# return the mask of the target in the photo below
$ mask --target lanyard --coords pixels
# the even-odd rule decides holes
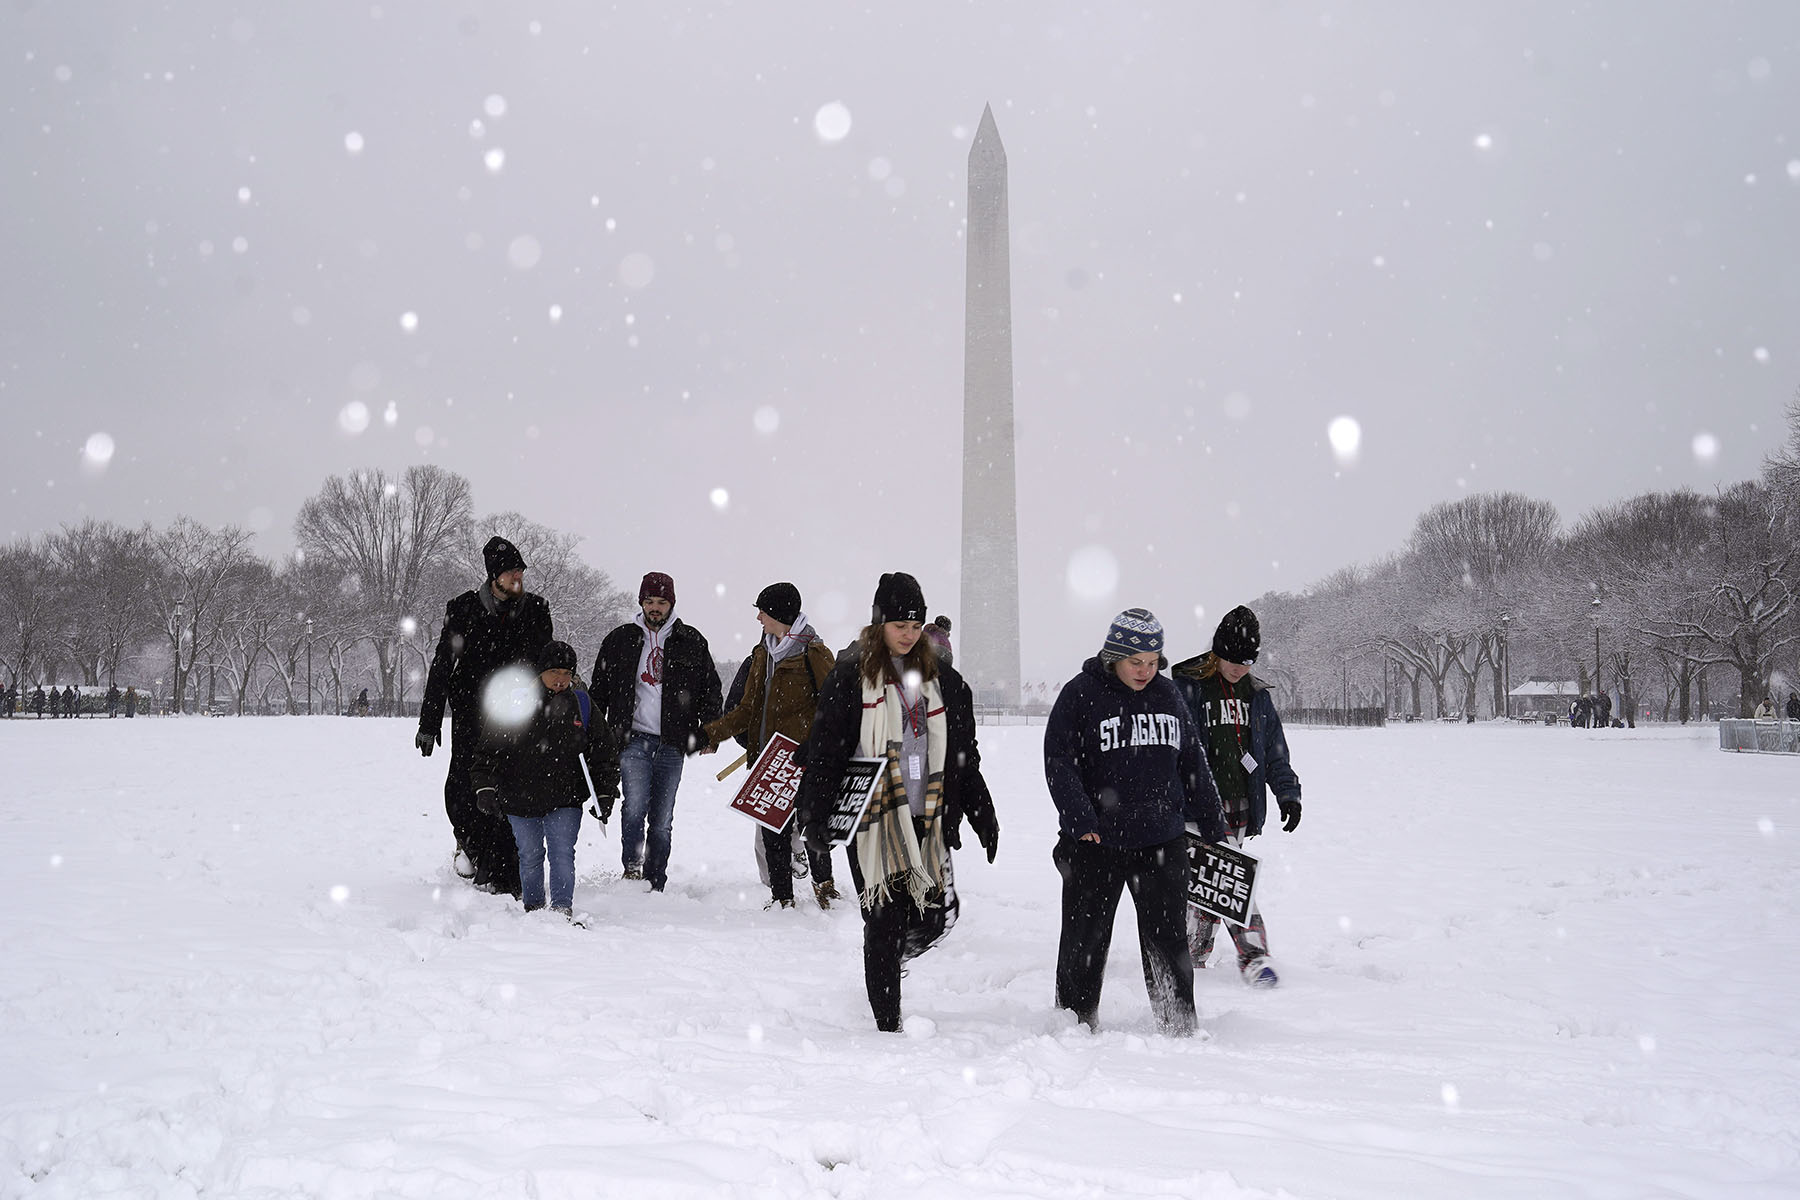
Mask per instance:
[[[923,736],[926,732],[927,698],[921,684],[917,706],[908,703],[904,686],[898,683],[894,685],[903,713],[903,719],[911,728],[915,736]]]
[[[1242,739],[1242,726],[1237,720],[1235,704],[1235,696],[1232,684],[1222,674],[1219,676],[1224,700],[1231,702],[1232,726],[1237,745],[1240,751],[1240,759],[1244,753]]]

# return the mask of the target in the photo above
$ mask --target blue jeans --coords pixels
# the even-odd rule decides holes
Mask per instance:
[[[545,903],[545,855],[548,850],[550,903],[560,910],[572,910],[575,874],[574,867],[576,844],[582,817],[581,806],[558,808],[542,818],[511,815],[507,817],[517,846],[522,900],[527,911],[542,908]]]
[[[622,790],[620,841],[622,864],[627,870],[640,866],[644,877],[659,892],[667,882],[667,866],[671,848],[673,811],[684,762],[682,753],[654,736],[633,732],[620,755],[620,774]]]

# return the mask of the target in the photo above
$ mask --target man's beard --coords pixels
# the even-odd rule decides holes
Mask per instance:
[[[667,621],[670,614],[666,613],[659,617],[653,616],[646,611],[644,615],[646,626],[651,629],[660,629]]]

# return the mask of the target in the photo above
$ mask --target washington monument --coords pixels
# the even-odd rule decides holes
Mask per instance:
[[[1020,703],[1020,657],[1016,488],[1015,483],[1007,171],[1006,157],[990,107],[985,108],[968,156],[968,172],[961,585],[961,654],[957,663],[980,704],[1011,707]]]

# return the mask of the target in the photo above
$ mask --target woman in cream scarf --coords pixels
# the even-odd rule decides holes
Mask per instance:
[[[826,822],[850,757],[880,758],[885,764],[873,797],[849,844],[851,865],[865,921],[864,966],[870,1004],[879,1030],[899,1031],[901,964],[935,943],[954,924],[957,908],[946,823],[962,764],[973,757],[952,742],[937,654],[922,632],[927,613],[919,585],[909,574],[884,574],[875,594],[871,622],[862,632],[854,653],[843,656],[824,684],[809,744],[797,808],[812,849],[829,845]]]

